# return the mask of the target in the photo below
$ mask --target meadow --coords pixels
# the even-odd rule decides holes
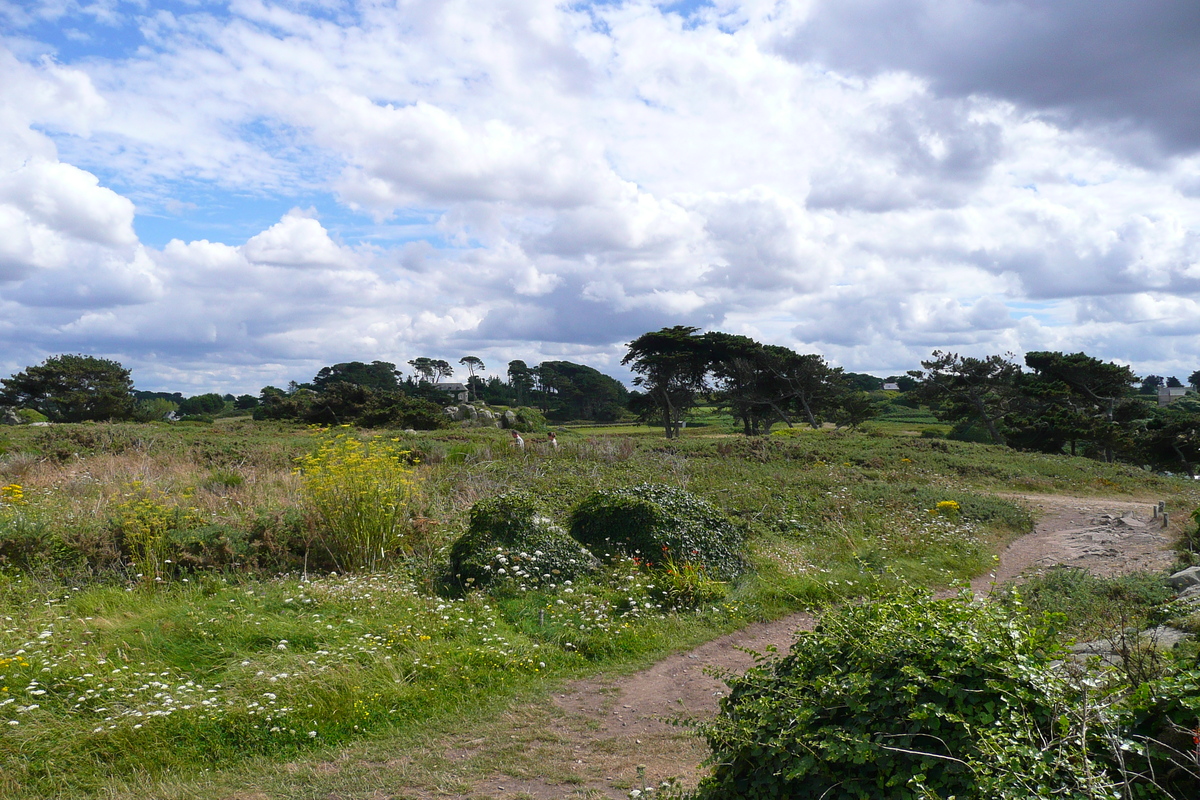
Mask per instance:
[[[1032,528],[1031,512],[998,492],[1102,494],[1167,500],[1170,508],[1190,511],[1200,500],[1195,484],[1132,467],[1063,456],[1034,455],[929,436],[924,419],[880,421],[858,431],[787,429],[754,440],[735,435],[718,418],[668,443],[646,428],[563,429],[554,452],[537,433],[517,452],[502,430],[459,430],[420,434],[321,429],[235,419],[208,424],[86,424],[0,430],[0,795],[6,797],[199,796],[214,774],[239,774],[381,736],[418,736],[495,716],[516,696],[544,692],[567,677],[630,669],[747,623],[850,598],[888,595],[904,585],[949,586],[988,570],[997,547]],[[447,548],[465,530],[472,504],[514,488],[530,492],[550,519],[560,523],[589,492],[650,482],[686,488],[722,510],[746,534],[748,570],[699,599],[671,582],[688,581],[625,558],[579,580],[507,580],[486,593],[452,585],[446,576]],[[386,509],[389,540],[369,543],[357,561],[327,546],[332,529],[359,530],[336,493],[340,484],[363,486],[377,456],[397,477],[372,487],[371,509]],[[321,484],[315,459],[335,445],[353,456],[333,463]]]

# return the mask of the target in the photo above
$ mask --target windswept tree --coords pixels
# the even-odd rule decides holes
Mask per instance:
[[[1060,416],[1070,420],[1075,427],[1069,440],[1088,439],[1103,448],[1105,460],[1111,462],[1114,457],[1114,450],[1127,444],[1125,432],[1117,419],[1118,406],[1123,403],[1138,378],[1129,367],[1111,362],[1105,362],[1080,352],[1072,354],[1048,351],[1026,353],[1025,363],[1033,371],[1034,379],[1029,383],[1039,385],[1042,395],[1055,394]]]
[[[719,405],[729,409],[735,419],[741,422],[745,436],[757,435],[764,425],[769,432],[770,417],[776,413],[771,402],[774,386],[766,367],[766,352],[763,345],[750,337],[715,331],[702,335],[708,353],[709,365],[715,384],[714,398]]]
[[[475,380],[475,374],[477,370],[482,372],[486,368],[484,362],[476,356],[470,355],[460,358],[459,363],[467,368],[469,375],[467,384],[469,399],[473,393],[475,399],[478,399],[478,391],[473,388]]]
[[[910,375],[920,382],[915,391],[921,401],[929,404],[939,418],[952,421],[976,420],[983,425],[994,444],[1007,445],[1001,426],[1004,419],[1019,408],[1021,397],[1019,389],[1021,370],[1019,365],[1004,356],[994,355],[983,358],[965,357],[935,350],[930,360],[921,362],[924,371],[910,371]]]
[[[30,367],[6,379],[0,379],[0,405],[31,408],[56,422],[119,420],[130,418],[135,410],[130,371],[116,361],[89,356],[68,354],[50,357],[40,365]]]
[[[765,345],[767,368],[781,389],[783,398],[794,405],[813,429],[818,428],[820,424],[818,416],[826,410],[836,407],[838,400],[847,390],[841,369],[829,366],[821,355],[813,354],[799,354],[785,347],[774,345]],[[790,426],[792,421],[784,416],[784,421]],[[781,402],[779,408],[787,408]]]
[[[628,345],[628,351],[621,363],[628,366],[637,375],[633,382],[641,387],[661,417],[667,438],[679,437],[683,416],[695,403],[698,394],[705,390],[709,361],[708,348],[702,337],[696,335],[698,328],[687,326],[675,326],[642,335]]]
[[[441,383],[445,378],[453,376],[453,368],[446,360],[438,359],[430,362],[432,368],[435,376],[435,383]]]

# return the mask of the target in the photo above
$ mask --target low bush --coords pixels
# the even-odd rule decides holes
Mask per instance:
[[[572,512],[570,526],[572,536],[604,557],[632,556],[652,566],[662,566],[669,562],[679,565],[688,564],[702,567],[721,578],[730,578],[739,573],[743,566],[741,555],[744,536],[720,511],[701,498],[684,490],[661,484],[642,484],[633,487],[595,492],[584,499]]]
[[[1104,768],[1109,746],[1092,711],[1054,663],[1060,652],[1053,629],[1026,615],[962,599],[932,600],[910,591],[892,601],[844,606],[825,615],[814,633],[802,635],[786,657],[756,667],[734,680],[718,719],[702,728],[713,751],[714,772],[697,791],[698,800],[773,798],[822,798],[826,800],[860,800],[864,798],[1019,798],[1055,796],[1099,799],[1116,797],[1118,781]]]
[[[540,514],[537,505],[527,492],[513,491],[477,502],[471,509],[469,528],[450,548],[450,573],[455,584],[467,588],[514,582],[526,585],[556,584],[595,570],[598,565],[597,559],[562,529]]]

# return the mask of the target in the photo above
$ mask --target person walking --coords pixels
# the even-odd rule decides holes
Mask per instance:
[[[552,452],[556,452],[558,449],[558,443],[556,438],[556,434],[552,431],[548,432],[548,444]]]
[[[525,443],[523,438],[520,435],[515,429],[511,431],[513,445],[519,450],[523,451]]]

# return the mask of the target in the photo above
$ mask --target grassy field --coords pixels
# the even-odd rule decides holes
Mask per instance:
[[[368,572],[343,573],[320,558],[322,523],[297,462],[331,436],[317,429],[223,419],[212,425],[68,425],[0,430],[0,726],[0,795],[7,797],[203,797],[231,790],[288,761],[358,742],[418,740],[471,718],[482,725],[515,697],[539,693],[563,678],[634,667],[746,623],[847,598],[889,592],[902,582],[945,586],[986,570],[997,545],[1031,528],[1030,512],[994,492],[1061,492],[1148,497],[1189,512],[1200,500],[1193,483],[1083,459],[1037,455],[892,431],[889,422],[858,432],[794,428],[749,441],[716,424],[688,429],[680,441],[667,442],[645,426],[566,430],[555,453],[536,435],[517,453],[502,430],[467,430],[414,435],[349,433],[404,449],[413,486],[405,501],[406,555]],[[663,602],[661,575],[621,561],[585,581],[454,595],[438,592],[448,545],[465,530],[471,504],[512,488],[528,489],[556,522],[593,490],[655,481],[686,488],[720,507],[747,534],[750,569],[716,601],[684,610]]]

